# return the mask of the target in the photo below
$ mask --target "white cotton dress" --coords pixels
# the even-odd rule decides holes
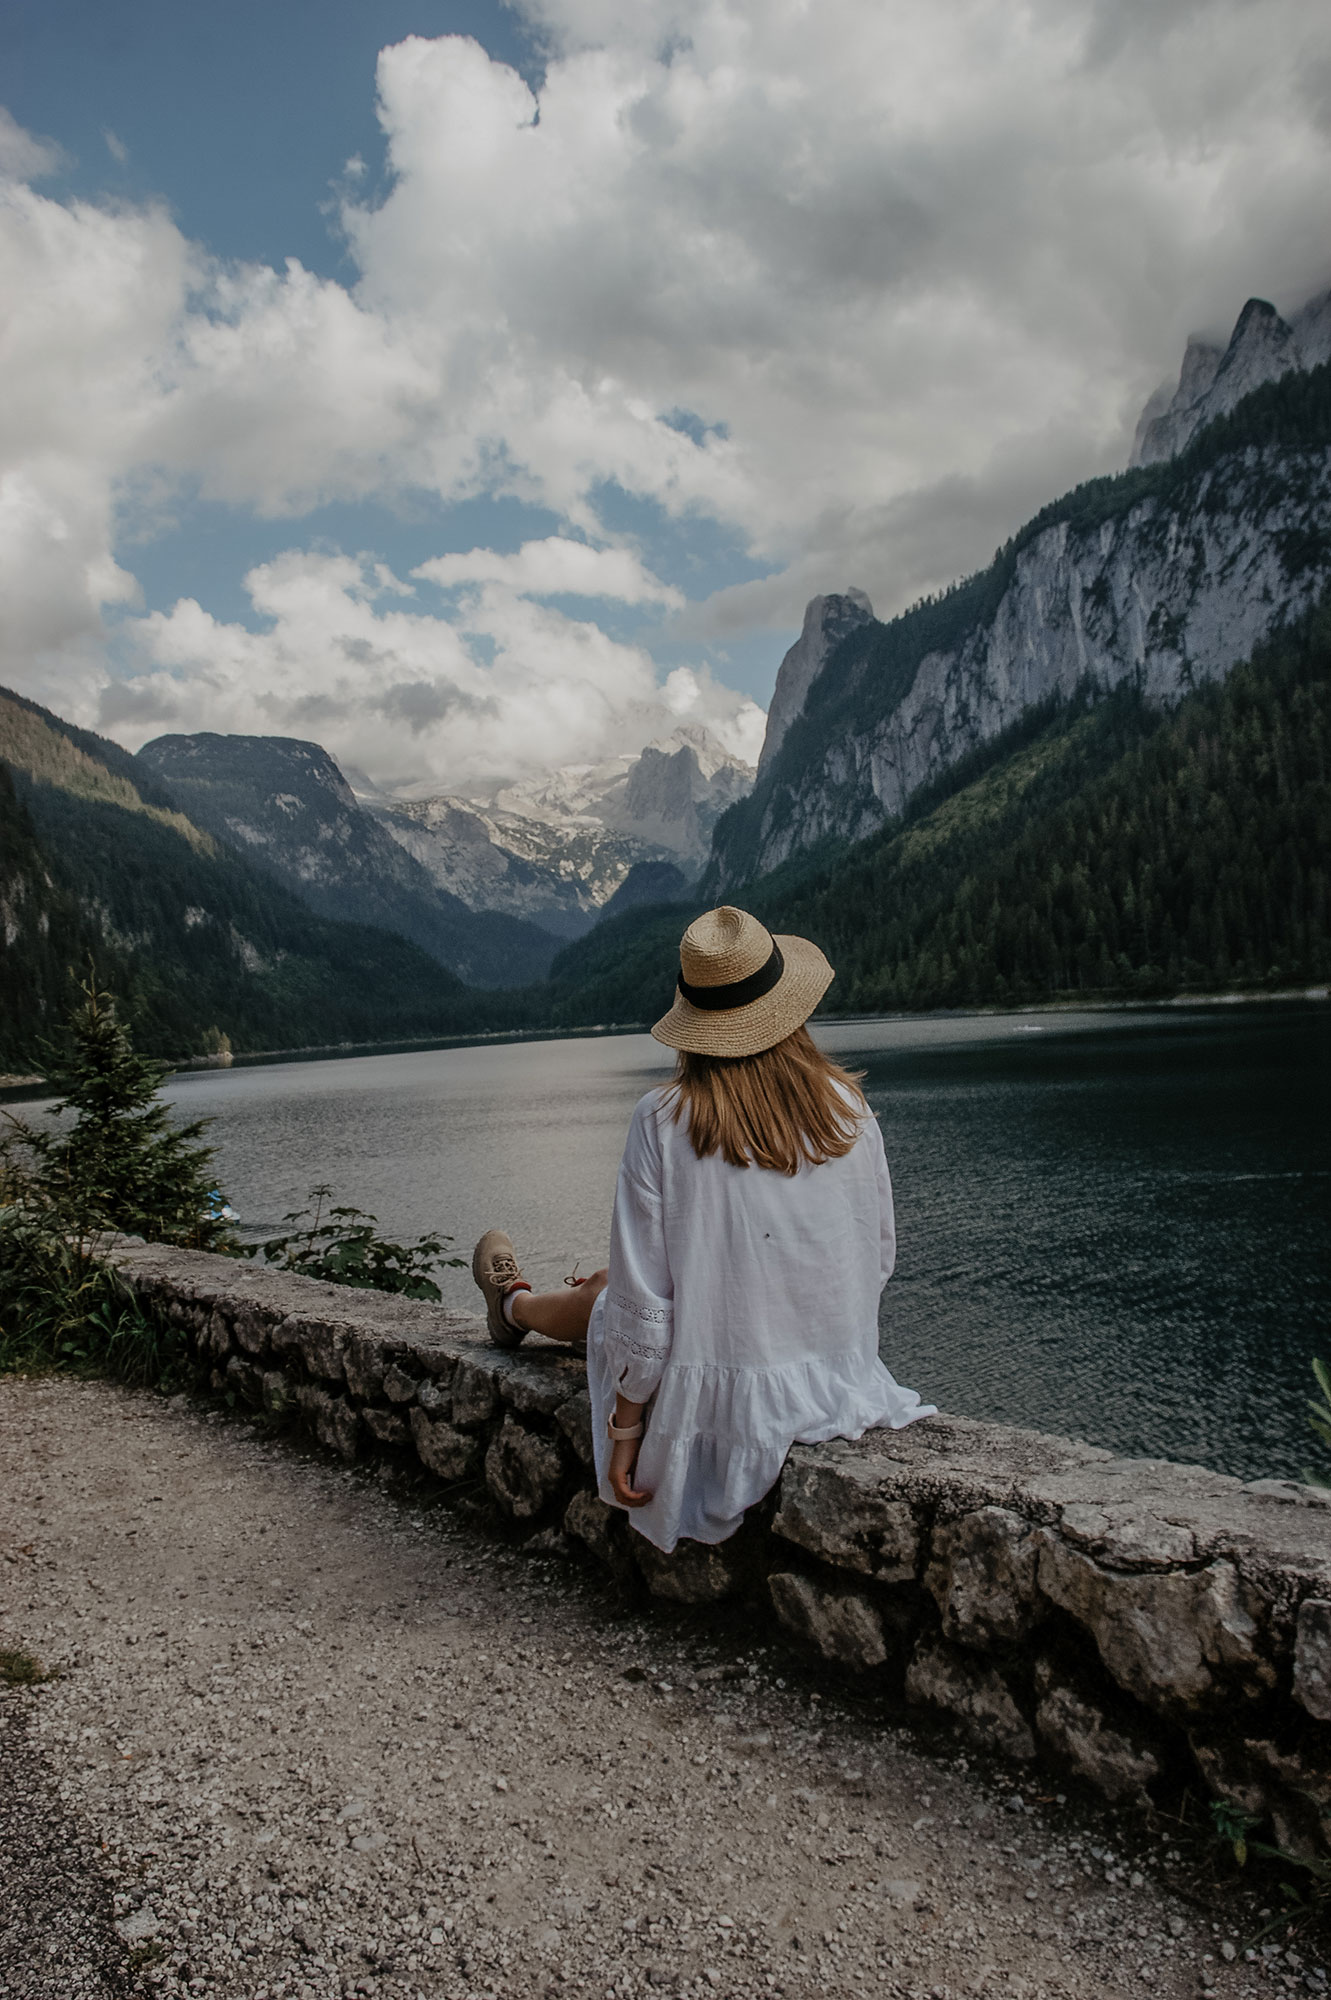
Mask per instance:
[[[776,1480],[792,1443],[858,1436],[872,1427],[898,1428],[936,1412],[891,1376],[878,1354],[878,1299],[896,1258],[891,1184],[879,1125],[868,1115],[849,1154],[788,1176],[767,1169],[733,1167],[717,1154],[699,1160],[665,1090],[657,1088],[636,1105],[618,1173],[607,1286],[593,1307],[588,1332],[587,1363],[599,1489],[602,1499],[615,1505],[607,1475],[611,1447],[606,1428],[618,1389],[632,1402],[651,1402],[634,1482],[653,1497],[630,1514],[631,1525],[666,1552],[682,1537],[709,1544],[725,1540]]]

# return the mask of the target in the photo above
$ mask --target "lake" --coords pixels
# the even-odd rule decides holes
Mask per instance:
[[[820,1025],[822,1045],[858,1069],[883,1129],[896,1192],[900,1262],[882,1302],[882,1353],[895,1374],[944,1409],[1086,1438],[1124,1452],[1176,1457],[1251,1476],[1298,1473],[1316,1449],[1305,1420],[1312,1354],[1331,1353],[1331,1012],[1315,1003],[1130,1013],[924,1018]],[[485,1226],[506,1226],[538,1286],[604,1261],[616,1165],[633,1102],[668,1073],[668,1054],[644,1035],[453,1048],[183,1073],[166,1086],[183,1116],[213,1116],[220,1180],[250,1236],[271,1233],[319,1181],[378,1217],[387,1234],[451,1233],[464,1256]],[[443,1274],[446,1301],[476,1309],[468,1270]]]

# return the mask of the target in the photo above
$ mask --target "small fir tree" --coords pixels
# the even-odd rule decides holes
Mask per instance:
[[[21,1125],[18,1134],[33,1163],[26,1177],[31,1192],[79,1232],[110,1228],[160,1241],[208,1249],[228,1249],[231,1243],[215,1186],[212,1148],[199,1143],[208,1120],[173,1126],[159,1092],[168,1067],[136,1053],[113,1000],[91,974],[81,985],[82,999],[72,1010],[61,1042],[42,1049],[45,1074],[60,1096],[52,1114],[75,1113],[71,1128],[46,1133]]]

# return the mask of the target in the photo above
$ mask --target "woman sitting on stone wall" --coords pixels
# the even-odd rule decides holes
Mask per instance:
[[[492,1229],[476,1245],[472,1271],[485,1297],[490,1335],[502,1347],[516,1347],[530,1330],[564,1342],[585,1339],[598,1477],[602,1499],[631,1510],[633,1525],[666,1552],[681,1538],[720,1543],[776,1481],[790,1446],[907,1424],[934,1411],[890,1375],[878,1355],[878,1301],[896,1257],[892,1193],[881,1133],[854,1078],[821,1053],[804,1025],[835,976],[820,949],[802,938],[772,937],[754,917],[724,906],[699,918],[684,934],[675,1004],[651,1033],[680,1054],[672,1083],[648,1092],[635,1108],[618,1176],[609,1265],[573,1289],[536,1295],[521,1273],[508,1235]]]

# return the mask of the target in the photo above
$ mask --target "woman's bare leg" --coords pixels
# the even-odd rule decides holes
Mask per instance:
[[[510,1292],[505,1302],[515,1324],[523,1330],[536,1332],[558,1341],[577,1342],[585,1339],[592,1306],[607,1282],[608,1271],[603,1269],[594,1273],[574,1286],[540,1294],[529,1291]]]

